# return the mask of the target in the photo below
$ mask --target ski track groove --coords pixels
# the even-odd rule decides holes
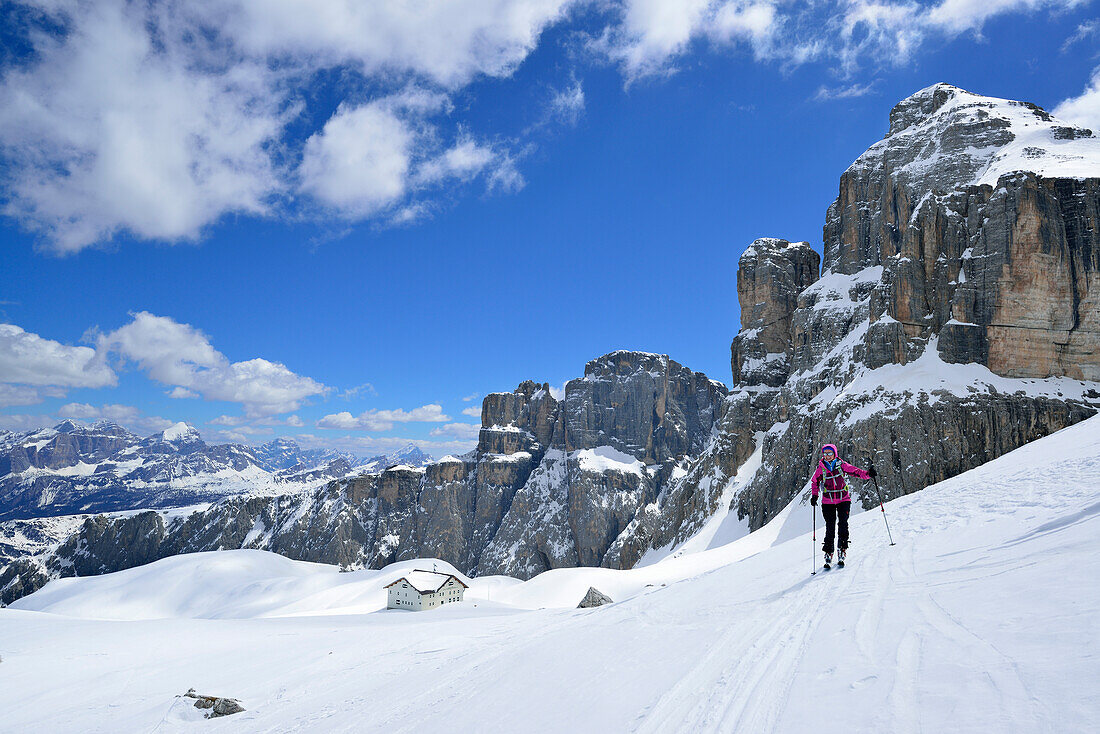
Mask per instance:
[[[803,653],[814,633],[833,605],[859,577],[858,567],[849,566],[829,572],[829,576],[812,580],[820,586],[814,593],[803,593],[793,605],[782,594],[772,595],[768,610],[783,610],[774,615],[759,612],[750,627],[736,626],[724,633],[707,654],[648,710],[643,711],[634,730],[641,733],[674,731],[773,732],[781,716]],[[713,691],[700,701],[699,691]],[[829,580],[838,573],[842,578]]]

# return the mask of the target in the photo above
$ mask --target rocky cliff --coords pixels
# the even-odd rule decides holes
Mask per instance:
[[[732,344],[735,380],[723,436],[664,502],[658,502],[639,525],[640,547],[682,544],[716,512],[730,511],[750,529],[758,528],[804,490],[819,445],[834,441],[855,464],[875,463],[886,498],[916,491],[1093,414],[1100,406],[1100,188],[1100,140],[1090,131],[1064,124],[1034,105],[978,96],[943,83],[918,92],[893,108],[889,131],[842,175],[838,197],[827,210],[822,277],[805,279],[808,254],[782,240],[760,239],[747,249],[738,272],[743,328]],[[746,443],[760,453],[748,465]],[[863,493],[865,507],[874,492]]]
[[[580,565],[627,567],[685,546],[704,548],[759,527],[804,493],[821,443],[836,442],[847,460],[876,466],[886,498],[919,490],[1093,414],[1100,408],[1100,226],[1100,141],[1091,132],[1059,122],[1035,105],[981,97],[942,83],[920,91],[893,108],[888,133],[843,173],[837,200],[829,207],[823,232],[823,259],[807,243],[761,238],[743,252],[737,273],[742,326],[731,346],[732,390],[661,355],[617,351],[594,360],[555,397],[546,384],[528,382],[484,399],[478,448],[416,470],[397,467],[373,476],[339,480],[304,495],[225,499],[200,512],[177,516],[162,512],[88,519],[51,554],[13,564],[0,574],[0,601],[28,592],[52,575],[102,573],[182,552],[220,548],[264,548],[305,560],[376,567],[413,557],[438,557],[471,574],[507,574],[526,578],[550,568]]]

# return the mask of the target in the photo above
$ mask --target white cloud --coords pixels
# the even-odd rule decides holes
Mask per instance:
[[[616,30],[617,40],[612,53],[623,65],[628,76],[635,77],[656,71],[663,67],[668,59],[681,53],[703,23],[711,0],[684,0],[680,2],[670,2],[666,0],[627,0],[624,4],[621,25]]]
[[[403,3],[287,0],[257,3],[240,0],[209,0],[204,3],[52,0],[24,0],[38,11],[21,17],[49,20],[50,32],[40,30],[33,19],[10,31],[35,49],[24,64],[7,68],[0,86],[0,160],[8,165],[2,189],[6,213],[43,236],[43,244],[57,253],[71,253],[127,232],[140,239],[170,242],[199,239],[204,228],[230,213],[279,215],[296,180],[321,202],[354,218],[371,217],[407,192],[411,162],[432,159],[446,135],[426,120],[447,105],[447,96],[482,75],[508,76],[536,46],[543,30],[563,17],[574,0],[490,0],[418,3],[414,11]],[[301,151],[302,134],[287,123],[311,119],[301,92],[322,70],[345,71],[340,92],[350,99]],[[487,150],[483,144],[471,150],[460,140],[442,162],[449,180],[464,182],[476,161],[461,156]],[[391,107],[393,89],[410,81],[441,90],[409,96],[400,115]],[[293,171],[300,151],[303,168]]]
[[[449,436],[457,439],[476,440],[480,433],[480,425],[465,423],[450,423],[434,429],[429,432],[429,435],[434,437]]]
[[[428,184],[436,183],[449,179],[468,180],[485,170],[497,159],[497,155],[491,147],[481,144],[467,137],[460,140],[452,147],[441,154],[423,163],[417,171],[417,183]]]
[[[403,409],[389,410],[380,410],[372,409],[355,416],[347,411],[327,415],[316,422],[317,427],[329,429],[383,431],[391,430],[395,423],[424,422],[445,422],[451,420],[450,416],[443,414],[441,404],[428,404],[407,412]]]
[[[93,3],[52,3],[48,11],[67,25],[67,34],[34,34],[35,63],[9,70],[0,87],[0,154],[10,162],[5,213],[45,236],[50,247],[61,253],[72,252],[127,231],[142,239],[170,241],[196,238],[203,227],[228,212],[265,213],[280,184],[266,146],[278,137],[282,124],[279,100],[270,94],[270,72],[254,60],[200,59],[208,49],[184,43],[177,17],[165,6],[106,0]]]
[[[404,196],[407,190],[414,132],[395,113],[379,103],[370,103],[357,108],[341,107],[325,125],[323,130],[310,138],[306,145],[300,171],[303,191],[351,218],[367,217],[393,204]]]
[[[248,419],[244,416],[237,416],[221,415],[206,422],[210,425],[233,427],[242,426]]]
[[[470,407],[462,410],[461,413],[464,415],[480,419],[483,410],[479,407]]]
[[[166,393],[169,397],[175,399],[190,399],[199,398],[200,395],[191,390],[181,387],[176,387]]]
[[[844,86],[834,87],[820,86],[815,94],[814,99],[818,101],[828,101],[861,97],[873,93],[877,80],[867,83],[856,83]]]
[[[15,432],[29,431],[52,426],[58,422],[54,416],[42,415],[10,414],[0,414],[0,430],[7,430]]]
[[[585,107],[585,94],[580,81],[574,80],[570,86],[554,91],[550,101],[550,117],[566,125],[575,125],[583,114]]]
[[[1100,66],[1094,72],[1088,85],[1080,95],[1066,99],[1056,106],[1053,112],[1055,116],[1078,125],[1092,129],[1096,134],[1100,135]]]
[[[462,454],[476,447],[476,440],[459,440],[437,441],[399,437],[382,437],[328,434],[320,436],[312,434],[298,434],[291,437],[304,448],[325,448],[348,452],[362,456],[370,456],[392,452],[411,444],[437,458],[447,454]]]
[[[0,383],[0,407],[30,405],[40,403],[47,397],[63,397],[66,393],[62,389],[51,387],[34,387],[23,385],[16,385]]]
[[[907,63],[929,37],[951,39],[968,32],[979,36],[986,22],[1002,15],[1074,8],[1083,0],[948,0],[930,5],[910,0],[839,0],[829,3],[786,3],[769,0],[620,0],[618,16],[593,46],[619,64],[628,80],[672,71],[674,62],[700,40],[718,46],[744,44],[757,60],[774,60],[788,66],[818,60],[834,62],[844,75],[850,75],[863,65],[895,65]]]
[[[308,397],[324,394],[328,388],[310,378],[295,374],[284,365],[259,358],[232,363],[213,347],[202,332],[189,325],[145,312],[138,312],[129,324],[99,337],[98,346],[101,352],[114,352],[136,363],[154,380],[201,395],[205,399],[240,403],[248,416],[265,416],[297,410]]]
[[[143,435],[151,435],[172,426],[176,422],[159,416],[146,416],[136,407],[118,404],[107,404],[96,406],[86,403],[70,403],[61,407],[57,412],[58,418],[85,421],[106,420],[120,424]]]
[[[43,338],[12,324],[0,324],[0,382],[37,386],[48,386],[72,388],[95,388],[115,385],[117,381],[115,373],[92,348],[67,346],[55,341]]]
[[[379,75],[396,70],[421,75],[447,87],[460,87],[480,75],[507,76],[535,48],[541,31],[561,18],[574,0],[473,0],[465,2],[419,2],[414,9],[403,3],[338,0],[319,4],[310,0],[271,0],[262,4],[224,0],[220,26],[247,52],[255,56],[306,59],[323,67],[355,62],[366,75]]]
[[[349,411],[342,411],[338,413],[327,415],[316,422],[317,427],[329,429],[341,429],[350,430],[360,427],[357,419]]]
[[[440,128],[425,117],[450,105],[445,97],[415,88],[409,88],[396,95],[375,100],[356,107],[341,105],[320,131],[307,140],[299,171],[302,191],[343,218],[357,220],[396,210],[390,218],[393,223],[404,224],[419,220],[427,213],[427,207],[409,198],[430,188],[454,182],[467,182],[484,174],[489,190],[514,191],[523,185],[510,154],[476,140],[467,134],[460,134],[451,147],[439,150]]]
[[[1066,39],[1061,48],[1062,53],[1066,53],[1074,44],[1100,34],[1100,20],[1093,20],[1080,24],[1072,35]]]
[[[345,400],[349,400],[355,397],[361,393],[376,395],[377,391],[372,384],[368,382],[345,390],[338,395]]]
[[[462,402],[470,402],[478,399],[481,397],[480,394],[475,392],[461,398]]]

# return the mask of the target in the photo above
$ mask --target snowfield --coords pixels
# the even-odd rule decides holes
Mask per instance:
[[[437,560],[409,561],[377,571],[339,573],[334,567],[296,562],[262,551],[227,551],[176,557],[108,576],[58,580],[0,613],[0,730],[7,732],[383,731],[728,732],[1092,732],[1100,714],[1100,425],[1099,416],[1040,440],[972,471],[886,505],[897,546],[889,547],[880,511],[854,515],[849,567],[811,575],[810,507],[798,501],[763,529],[723,545],[707,541],[686,544],[651,565],[628,571],[562,568],[525,582],[499,577],[472,580],[464,602],[425,612],[386,611],[384,584],[415,568],[454,570]],[[246,712],[208,721],[180,695],[189,690],[240,699]],[[574,609],[590,585],[610,595],[616,603],[593,609]]]

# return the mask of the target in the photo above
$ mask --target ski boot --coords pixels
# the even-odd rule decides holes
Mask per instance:
[[[825,553],[824,559],[823,570],[827,570],[831,569],[831,565],[832,553]]]
[[[845,564],[846,549],[840,549],[838,553],[838,557],[837,564],[838,568],[843,568]]]

